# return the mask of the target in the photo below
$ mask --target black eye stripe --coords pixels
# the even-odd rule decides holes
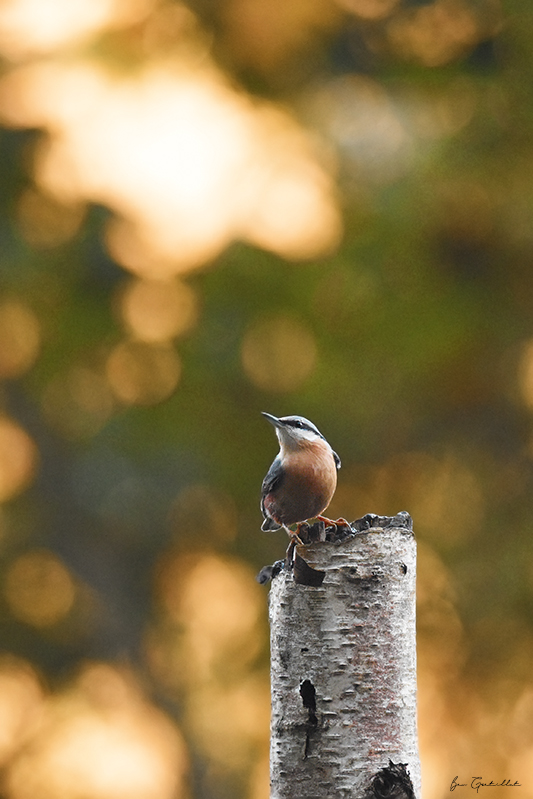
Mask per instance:
[[[311,424],[299,419],[283,418],[280,420],[288,427],[292,427],[300,429],[306,430],[313,433],[323,439],[326,440],[324,436],[318,430],[318,429]]]
[[[295,428],[305,429],[316,433],[317,431],[315,429],[308,425],[298,420],[292,420],[288,421],[284,421],[287,426],[297,427]]]

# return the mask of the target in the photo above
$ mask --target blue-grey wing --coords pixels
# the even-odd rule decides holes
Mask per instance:
[[[281,484],[284,476],[284,470],[282,466],[280,458],[276,457],[263,481],[261,489],[261,510],[265,521],[264,521],[261,529],[265,531],[271,531],[279,529],[281,526],[270,517],[265,507],[264,500],[267,495],[278,488]]]
[[[261,489],[261,495],[262,499],[269,493],[277,489],[281,485],[284,474],[284,470],[280,458],[276,457],[269,469],[263,481]]]

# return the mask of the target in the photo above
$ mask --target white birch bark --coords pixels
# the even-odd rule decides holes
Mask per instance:
[[[390,762],[406,764],[417,798],[421,797],[416,715],[416,655],[415,616],[416,543],[411,531],[401,527],[371,528],[339,544],[321,542],[299,548],[299,553],[310,565],[327,573],[321,587],[296,584],[290,571],[284,570],[273,579],[270,594],[272,716],[271,721],[271,799],[361,799],[372,794],[372,781],[378,771]]]

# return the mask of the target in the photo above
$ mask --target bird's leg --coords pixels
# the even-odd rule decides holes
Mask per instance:
[[[295,559],[296,547],[299,545],[304,545],[298,534],[299,528],[299,524],[294,532],[284,525],[284,528],[289,536],[290,540],[289,544],[286,551],[286,564],[288,568],[292,568]]]
[[[293,566],[297,544],[296,536],[291,536],[286,552],[285,560],[286,568],[291,569]]]
[[[324,522],[326,527],[330,526],[339,527],[351,527],[348,521],[341,517],[335,521],[321,515],[314,517],[320,521]]]
[[[301,522],[303,523],[298,523],[296,527],[296,531],[291,530],[285,526],[285,530],[291,539],[291,543],[294,543],[295,546],[300,545],[304,546],[304,542],[301,539],[299,535],[300,527],[306,522]]]

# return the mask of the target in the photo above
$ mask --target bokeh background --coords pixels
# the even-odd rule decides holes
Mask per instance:
[[[269,716],[267,590],[254,580],[258,569],[284,555],[285,538],[259,532],[258,488],[278,447],[260,412],[308,415],[343,458],[339,487],[330,512],[350,518],[408,510],[414,518],[419,548],[419,673],[424,799],[448,795],[452,777],[520,781],[519,799],[533,798],[533,7],[527,0],[95,0],[4,0],[0,6],[0,502],[0,797],[8,799],[267,799]],[[491,799],[509,798],[505,788],[491,790]]]

